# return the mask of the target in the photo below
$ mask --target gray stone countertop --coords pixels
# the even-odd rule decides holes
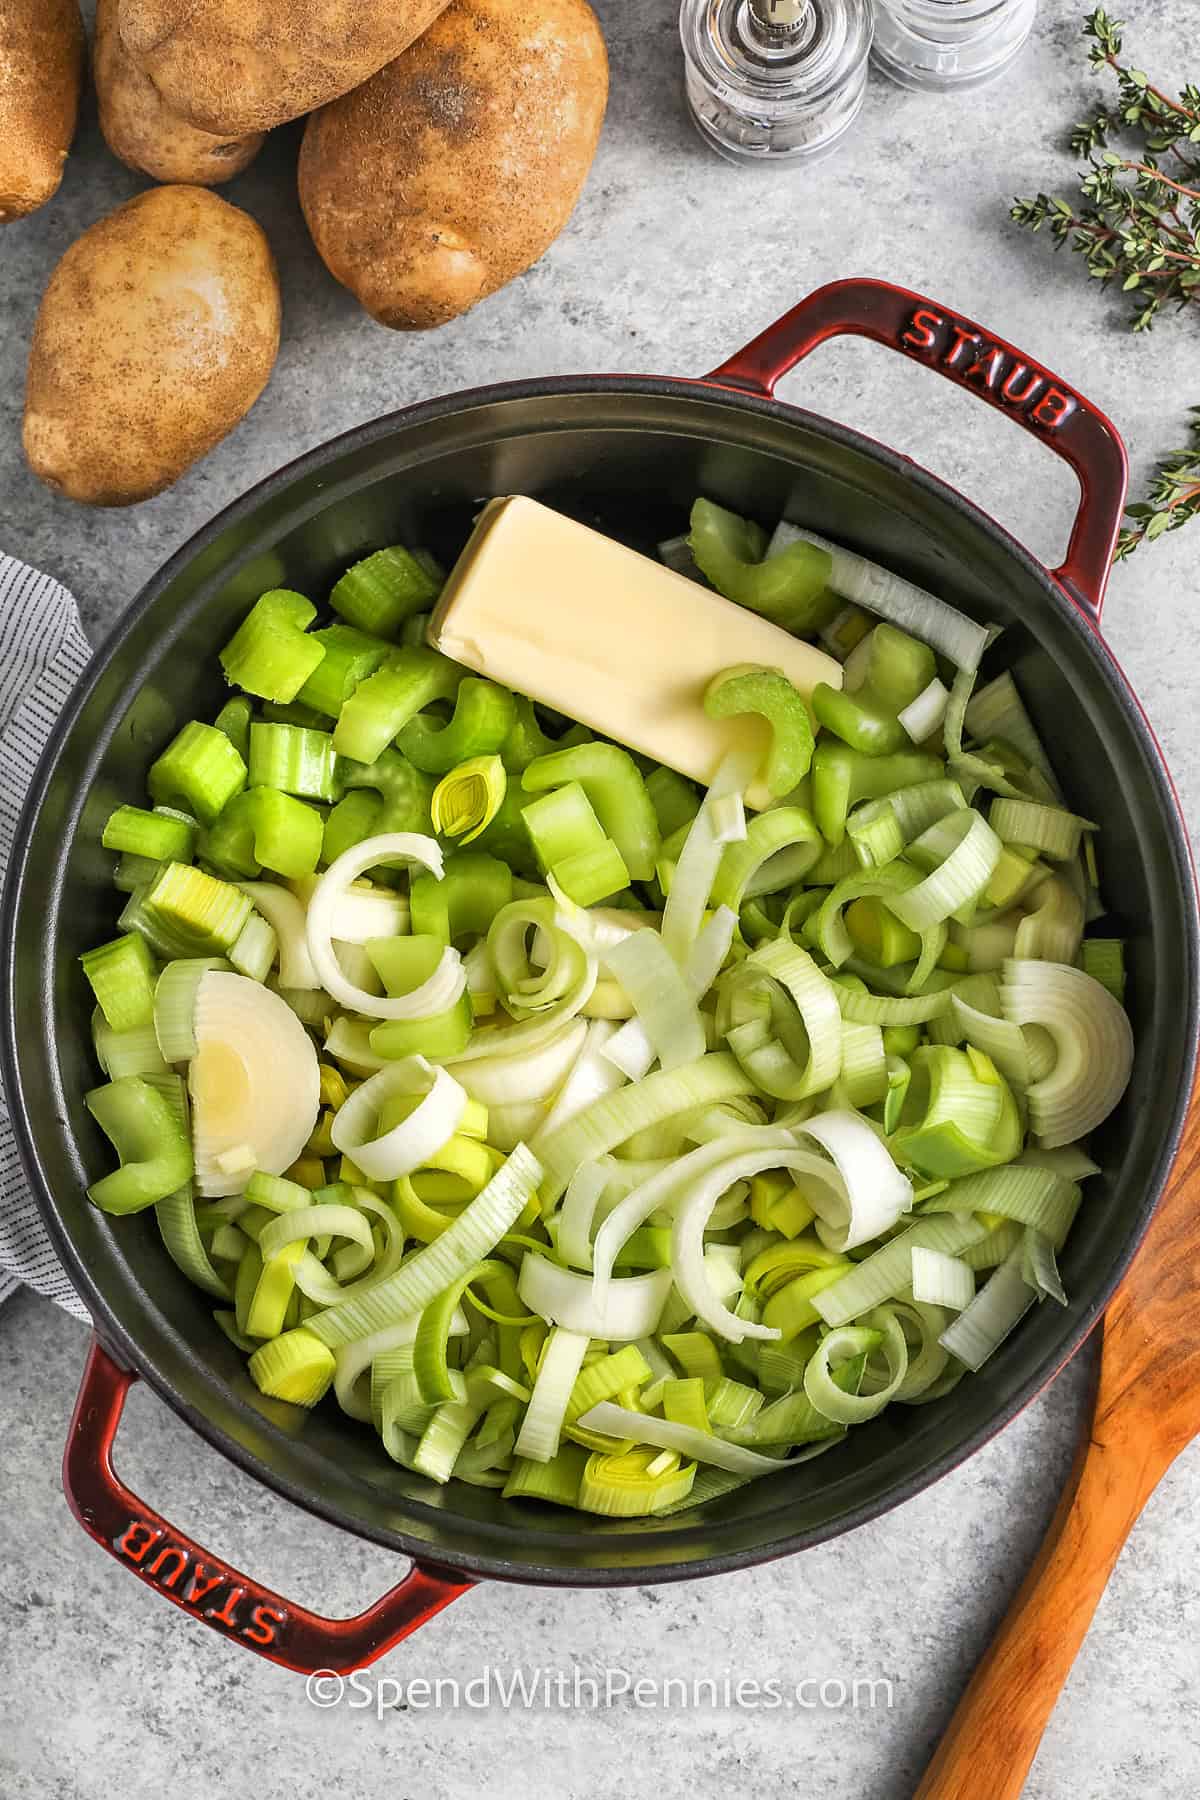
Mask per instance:
[[[733,1577],[648,1590],[580,1593],[488,1586],[464,1599],[378,1665],[382,1677],[473,1676],[490,1667],[661,1675],[890,1681],[893,1702],[780,1710],[603,1708],[562,1714],[552,1708],[314,1707],[300,1679],[232,1650],[121,1572],[70,1521],[60,1490],[59,1460],[87,1335],[47,1303],[22,1294],[0,1314],[0,1792],[5,1800],[324,1795],[330,1800],[463,1800],[478,1793],[597,1800],[643,1791],[664,1800],[811,1795],[817,1800],[904,1800],[1041,1537],[1083,1420],[1090,1359],[1084,1355],[996,1441],[935,1488],[877,1523],[800,1557]],[[224,191],[263,221],[282,267],[285,338],[272,384],[246,421],[171,492],[130,512],[81,511],[49,494],[27,471],[18,446],[23,363],[38,296],[55,262],[77,233],[143,184],[107,156],[90,110],[58,199],[0,237],[0,545],[63,578],[79,597],[89,633],[100,636],[153,570],[221,505],[291,457],[382,410],[473,384],[539,374],[608,370],[702,373],[820,282],[855,273],[892,278],[980,318],[1094,397],[1126,434],[1137,476],[1183,432],[1185,404],[1198,398],[1185,323],[1169,318],[1147,339],[1125,335],[1120,300],[1085,282],[1078,264],[1007,224],[1008,197],[1068,182],[1072,165],[1060,144],[1091,89],[1072,4],[1044,0],[1034,40],[1004,82],[961,99],[908,95],[873,77],[864,114],[832,161],[781,173],[735,170],[705,153],[682,116],[674,0],[598,0],[614,64],[609,120],[589,186],[566,233],[537,267],[471,315],[430,336],[394,336],[370,322],[323,270],[306,236],[293,189],[296,129],[277,132],[259,163]],[[1192,1449],[1162,1483],[1123,1557],[1053,1721],[1027,1790],[1031,1800],[1131,1795],[1190,1800],[1200,1787],[1195,1688],[1200,1669],[1200,1460]],[[1048,561],[1064,546],[1075,493],[1068,471],[981,406],[876,347],[850,342],[818,352],[783,394],[904,449],[983,504]],[[138,1392],[120,1434],[119,1463],[135,1487],[214,1549],[319,1610],[356,1611],[395,1579],[395,1560],[277,1501],[213,1453],[153,1397]],[[1200,743],[1195,732],[1197,524],[1116,570],[1105,628],[1160,734],[1193,829],[1200,824]],[[1142,0],[1129,35],[1144,66],[1177,77],[1191,0]]]

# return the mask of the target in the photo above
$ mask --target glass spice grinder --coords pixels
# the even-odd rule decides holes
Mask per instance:
[[[711,148],[728,160],[772,164],[825,155],[848,130],[862,106],[872,37],[872,0],[682,0],[680,19],[688,106],[698,131]]]

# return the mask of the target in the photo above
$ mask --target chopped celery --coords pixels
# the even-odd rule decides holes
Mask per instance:
[[[790,793],[809,771],[814,747],[812,725],[805,699],[779,670],[748,667],[728,670],[715,678],[706,691],[704,705],[709,717],[722,718],[747,714],[759,714],[770,728],[770,743],[763,780],[771,796],[778,798]]]
[[[465,674],[461,668],[437,652],[423,647],[410,647],[393,652],[385,662],[357,685],[342,705],[333,736],[337,754],[371,765],[385,751],[405,725],[433,701],[453,698]]]
[[[236,795],[206,832],[202,845],[202,859],[224,874],[237,878],[255,878],[264,867],[291,880],[314,872],[322,853],[325,826],[320,814],[304,802],[273,787],[255,787]]]
[[[107,1023],[113,1031],[127,1031],[153,1021],[155,977],[153,957],[145,938],[135,933],[129,933],[80,955],[79,961]]]
[[[462,850],[447,856],[441,879],[425,873],[410,880],[411,929],[415,933],[429,933],[445,945],[466,937],[486,934],[496,916],[513,899],[513,879],[509,867],[498,858],[478,850]]]
[[[214,728],[226,736],[243,761],[248,758],[249,732],[254,710],[251,700],[243,695],[234,695],[223,705],[214,722]]]
[[[508,690],[488,681],[466,675],[458,685],[453,715],[448,723],[430,722],[421,714],[409,720],[398,732],[398,747],[417,769],[443,776],[463,762],[498,752],[508,737],[515,718],[515,702]]]
[[[159,804],[180,806],[204,824],[211,824],[229,800],[246,786],[247,766],[228,736],[216,727],[193,721],[186,725],[149,769],[148,786],[152,799]]]
[[[688,542],[696,564],[719,593],[797,634],[818,632],[840,608],[841,602],[827,585],[833,564],[828,552],[800,542],[764,560],[767,539],[759,526],[709,501],[700,498],[693,504]]]
[[[89,1186],[89,1198],[104,1211],[117,1214],[136,1212],[160,1201],[184,1186],[192,1175],[192,1156],[180,1105],[176,1108],[143,1077],[127,1076],[92,1091],[85,1096],[88,1109],[116,1148],[121,1167]],[[163,1077],[175,1083],[182,1093],[178,1077]]]
[[[533,762],[522,773],[522,786],[526,793],[538,794],[568,786],[578,786],[586,796],[605,835],[615,844],[628,871],[628,878],[645,881],[653,876],[661,842],[657,818],[643,779],[630,753],[614,745],[597,742],[556,751]],[[580,849],[599,847],[581,844]]]
[[[266,787],[299,797],[325,801],[340,798],[337,763],[332,737],[327,733],[286,724],[254,723],[250,727],[248,772],[250,789]]]
[[[409,616],[426,609],[437,596],[441,584],[427,564],[404,548],[396,546],[378,551],[352,566],[332,588],[329,599],[332,609],[350,625],[364,632],[385,636],[394,635]]]
[[[196,822],[174,811],[162,810],[150,811],[123,805],[111,815],[104,829],[102,841],[105,848],[158,862],[168,861],[189,862],[193,856],[196,834]]]
[[[251,694],[275,702],[290,703],[323,660],[325,647],[305,631],[316,615],[316,608],[302,595],[282,588],[263,594],[220,654],[220,661],[230,682]]]
[[[385,748],[372,762],[362,765],[344,760],[340,766],[340,778],[347,791],[343,806],[356,797],[356,790],[371,790],[379,796],[379,804],[371,816],[370,828],[361,835],[367,836],[379,833],[408,832],[429,833],[432,824],[431,807],[435,785],[432,777],[416,769],[397,749]],[[365,813],[347,813],[343,817],[365,818]]]
[[[312,642],[321,645],[324,654],[295,697],[298,702],[318,713],[336,719],[344,703],[365,678],[374,673],[393,652],[393,646],[384,640],[340,621],[311,634]]]

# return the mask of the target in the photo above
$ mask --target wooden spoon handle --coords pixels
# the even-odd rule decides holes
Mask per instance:
[[[1126,1429],[1119,1409],[1098,1420],[1093,1430],[1105,1432],[1083,1446],[1045,1540],[996,1637],[976,1671],[919,1786],[914,1800],[1017,1800],[1051,1714],[1127,1536],[1163,1471],[1160,1461],[1137,1444],[1136,1416]]]

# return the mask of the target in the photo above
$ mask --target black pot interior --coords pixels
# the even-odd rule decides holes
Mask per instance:
[[[106,1334],[202,1432],[269,1484],[349,1528],[406,1551],[502,1578],[631,1583],[697,1574],[805,1546],[873,1515],[925,1485],[1002,1425],[1066,1359],[1095,1320],[1146,1223],[1174,1148],[1193,1059],[1196,931],[1188,854],[1167,782],[1142,719],[1098,638],[1028,557],[946,488],[851,433],[780,407],[706,395],[680,383],[550,383],[438,404],[374,425],[271,480],[171,562],[108,647],[42,775],[40,802],[9,887],[12,1109],[39,1166],[39,1189],[63,1254]],[[1129,938],[1130,1000],[1139,1051],[1130,1094],[1096,1141],[1106,1172],[1093,1182],[1063,1262],[1070,1307],[1041,1306],[984,1369],[940,1404],[889,1411],[827,1456],[691,1513],[651,1525],[589,1520],[453,1483],[442,1491],[388,1463],[374,1434],[326,1402],[313,1416],[261,1397],[210,1316],[209,1303],[170,1264],[148,1216],[111,1221],[89,1206],[83,1188],[110,1164],[81,1097],[98,1079],[89,1044],[90,1002],[74,958],[111,932],[117,908],[100,829],[115,803],[141,798],[147,764],[186,719],[214,712],[222,696],[215,654],[260,590],[285,584],[320,600],[349,561],[390,541],[421,542],[452,559],[484,497],[531,492],[642,548],[681,530],[697,492],[772,522],[783,513],[864,551],[1005,629],[988,665],[1012,667],[1076,810],[1103,823],[1100,868],[1116,931]]]

